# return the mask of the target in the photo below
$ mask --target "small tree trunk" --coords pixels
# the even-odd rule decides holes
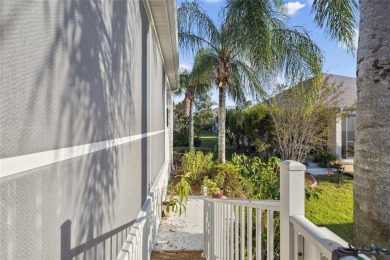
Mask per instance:
[[[226,86],[223,86],[219,88],[219,105],[218,122],[219,126],[218,133],[218,162],[224,164],[225,162],[225,138],[226,110],[225,106],[226,100]]]
[[[358,52],[357,91],[356,136],[354,174],[354,209],[353,240],[355,246],[375,244],[376,246],[388,248],[390,240],[390,142],[390,50],[390,35],[389,31],[390,17],[390,5],[388,0],[380,0],[374,1],[360,0],[360,28]]]
[[[194,128],[193,111],[194,102],[191,98],[190,100],[189,113],[189,147],[190,151],[194,150]]]

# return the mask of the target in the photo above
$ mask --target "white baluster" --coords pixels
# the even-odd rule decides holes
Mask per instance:
[[[230,259],[234,260],[234,207],[236,206],[232,205],[230,207]]]
[[[240,234],[241,238],[241,254],[240,259],[243,260],[244,260],[245,256],[245,208],[243,205],[241,208],[241,230]]]
[[[274,258],[274,212],[271,210],[267,210],[267,259],[269,260],[273,260]]]
[[[239,206],[236,205],[235,208],[235,259],[238,260],[239,260],[239,218],[240,214],[239,213]]]
[[[261,256],[262,244],[261,246],[262,238],[262,233],[261,231],[262,227],[261,223],[262,219],[262,209],[256,209],[256,258],[257,260],[261,260]]]
[[[252,209],[253,208],[249,207],[247,209],[247,220],[248,218],[247,225],[247,242],[248,248],[247,246],[248,258],[246,259],[252,259]]]

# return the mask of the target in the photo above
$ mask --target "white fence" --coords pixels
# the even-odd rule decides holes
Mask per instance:
[[[208,259],[244,259],[246,255],[248,260],[254,258],[261,259],[262,252],[266,251],[268,259],[273,259],[274,255],[274,212],[280,210],[280,201],[262,201],[240,200],[210,199],[205,199],[204,204],[204,256]],[[262,239],[264,230],[267,230],[266,237],[267,242],[263,246]],[[266,250],[261,249],[266,245]]]
[[[281,185],[280,201],[265,201],[222,199],[205,199],[204,204],[204,255],[208,260],[249,259],[265,259],[269,260],[278,259],[286,260],[293,259],[320,260],[332,258],[332,251],[339,247],[346,247],[347,243],[328,229],[318,227],[305,218],[305,195],[304,182],[305,166],[299,162],[291,161],[284,161],[280,163],[281,175],[280,185]],[[342,260],[355,259],[354,257],[343,257]],[[365,256],[359,255],[363,259],[370,259]],[[280,220],[280,230],[276,228]],[[280,249],[278,246],[280,241]],[[278,218],[273,218],[278,215]]]

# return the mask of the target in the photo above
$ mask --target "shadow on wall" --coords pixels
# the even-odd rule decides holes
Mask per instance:
[[[101,256],[105,256],[100,259],[115,259],[123,244],[126,240],[128,234],[129,234],[131,227],[134,223],[134,220],[128,223],[88,241],[73,248],[71,246],[71,241],[72,235],[71,230],[71,220],[66,220],[61,227],[61,260],[69,260],[77,257],[83,255],[91,255],[90,250],[94,255],[98,255],[97,250],[101,251]]]
[[[54,93],[55,86],[47,91],[45,99],[48,110],[45,117],[49,125],[55,115],[51,114],[52,101],[56,95],[61,95],[59,118],[56,128],[57,147],[72,146],[85,143],[98,142],[131,135],[136,130],[134,100],[134,83],[134,47],[136,39],[131,34],[140,30],[141,26],[140,21],[136,20],[138,7],[144,8],[141,1],[120,1],[77,0],[73,1],[64,1],[58,5],[57,12],[59,16],[63,16],[63,22],[57,25],[55,36],[44,63],[36,75],[35,87],[31,92],[28,106],[31,112],[25,119],[26,125],[33,125],[36,102],[42,94],[42,85],[55,83],[58,71],[58,52],[66,51],[70,69],[66,79],[68,88],[59,93]],[[105,248],[108,239],[112,242],[110,246],[115,248],[111,255],[116,256],[133,223],[132,221],[122,225],[124,218],[118,216],[118,191],[120,183],[124,187],[134,180],[128,177],[130,168],[126,163],[128,154],[133,144],[129,144],[130,148],[115,147],[88,155],[69,167],[69,176],[57,171],[59,177],[60,199],[70,204],[61,214],[69,219],[61,225],[61,259],[68,259],[84,253],[86,259],[101,259],[109,249]],[[147,144],[142,140],[140,157],[142,176],[135,180],[142,196],[133,203],[137,213],[147,195]],[[147,108],[146,90],[147,66],[147,37],[142,36],[142,43],[142,83],[142,120],[146,118]],[[127,203],[137,195],[137,190],[129,190],[125,198],[119,198]],[[29,136],[27,127],[22,134],[21,145]],[[142,122],[141,131],[146,133],[147,127]],[[142,25],[142,34],[148,33]],[[70,244],[78,244],[73,249]],[[73,236],[71,230],[76,231]],[[127,212],[129,217],[132,212]],[[148,18],[144,15],[143,20]]]
[[[147,198],[143,206],[141,215],[136,221],[132,227],[124,245],[118,256],[118,259],[148,259],[154,246],[155,239],[157,238],[157,233],[161,218],[161,214],[162,210],[161,206],[162,204],[162,199],[164,199],[164,194],[166,194],[166,180],[162,183],[158,183],[159,187],[155,188],[155,192],[151,192]]]

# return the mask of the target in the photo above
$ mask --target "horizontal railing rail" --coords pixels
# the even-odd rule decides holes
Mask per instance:
[[[332,259],[332,252],[339,247],[348,247],[348,243],[337,236],[337,235],[330,231],[326,232],[324,228],[320,228],[301,215],[295,215],[290,217],[290,221],[293,225],[294,231],[294,238],[295,252],[296,259],[300,259],[299,255],[300,256],[304,256],[304,259]],[[351,256],[349,257],[343,257],[342,260],[355,259],[357,258]],[[360,259],[371,259],[366,256],[359,254]]]
[[[204,199],[204,256],[208,259],[262,259],[266,257],[273,260],[275,255],[274,248],[275,233],[274,226],[274,213],[280,211],[280,201],[273,201],[245,200],[237,199]],[[266,240],[261,239],[266,235]]]
[[[227,204],[240,206],[256,208],[267,209],[278,211],[280,211],[280,201],[278,200],[258,200],[238,199],[218,199],[206,198],[203,200],[210,202],[214,202],[222,204]]]

